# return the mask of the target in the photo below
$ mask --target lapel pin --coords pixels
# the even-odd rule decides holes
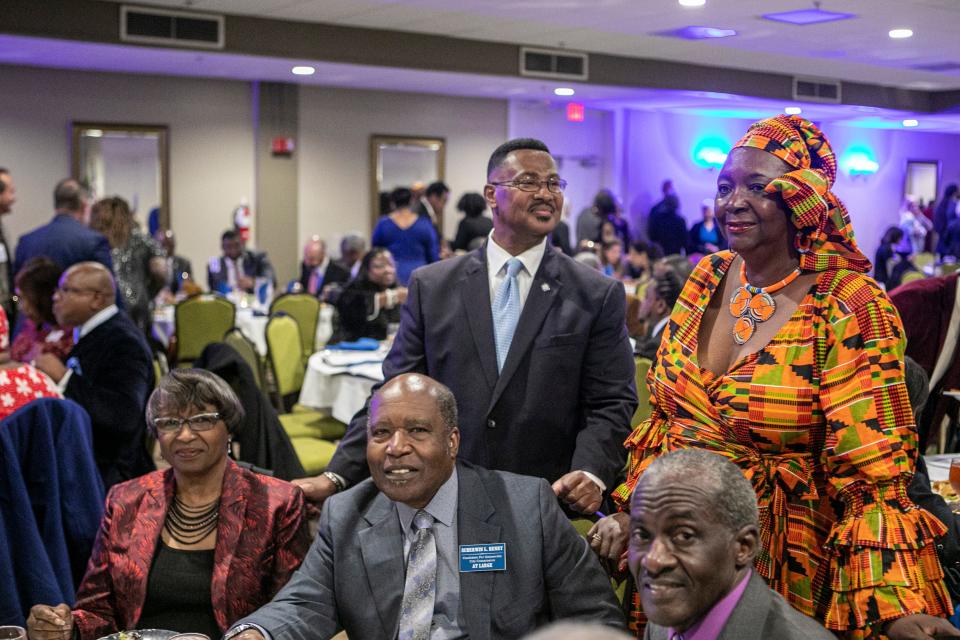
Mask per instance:
[[[546,292],[550,291],[550,287],[549,284],[545,283],[544,282],[541,286],[542,291]]]

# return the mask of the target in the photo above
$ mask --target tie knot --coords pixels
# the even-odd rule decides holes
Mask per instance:
[[[419,510],[415,515],[413,521],[413,526],[415,530],[430,529],[432,527],[434,520],[431,515],[423,510]]]
[[[511,278],[515,278],[518,274],[523,268],[523,263],[519,259],[514,257],[509,259],[506,264],[507,266],[507,277]]]

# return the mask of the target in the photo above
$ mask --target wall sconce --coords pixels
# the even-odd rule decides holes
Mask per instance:
[[[721,168],[729,154],[718,147],[709,147],[703,147],[697,150],[694,156],[695,163],[700,166],[712,170]]]
[[[858,149],[849,150],[842,160],[842,166],[851,177],[863,176],[863,177],[875,174],[879,169],[879,164],[873,159],[872,155],[868,150]]]

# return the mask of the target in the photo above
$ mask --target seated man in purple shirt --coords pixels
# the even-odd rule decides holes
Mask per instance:
[[[629,566],[635,578],[644,611],[648,618],[645,640],[801,640],[834,639],[833,635],[817,622],[793,609],[781,596],[770,589],[751,569],[758,549],[758,514],[755,491],[736,465],[716,454],[697,449],[677,450],[656,459],[644,473],[631,499]]]

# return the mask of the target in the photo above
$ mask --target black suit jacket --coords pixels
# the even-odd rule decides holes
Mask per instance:
[[[763,580],[754,571],[744,592],[718,637],[718,640],[833,640],[837,638],[816,621],[795,610],[778,594],[770,589]],[[667,629],[648,622],[645,633],[644,640],[668,640]]]
[[[350,281],[350,271],[346,269],[335,261],[331,260],[328,264],[327,268],[324,273],[323,279],[316,293],[317,297],[320,297],[324,286],[332,284],[345,284]],[[303,288],[304,292],[308,292],[309,280],[313,269],[301,262],[301,272],[299,281]]]
[[[151,355],[143,334],[123,312],[119,312],[78,341],[70,352],[67,363],[74,371],[67,384],[65,396],[79,403],[90,415],[93,429],[94,456],[106,487],[141,475],[155,469],[147,452],[145,443],[146,429],[144,411],[148,394],[152,388],[154,378]]]
[[[273,267],[266,253],[244,250],[242,256],[242,262],[245,275],[252,278],[262,277],[270,279],[275,288],[276,280]],[[209,291],[220,291],[223,284],[227,282],[227,268],[224,257],[220,256],[210,259],[207,270]],[[248,294],[253,292],[249,289]]]
[[[469,254],[421,267],[411,276],[407,301],[402,308],[399,332],[382,368],[386,381],[405,372],[422,372],[450,387],[458,403],[461,438],[460,457],[481,466],[541,477],[552,482],[572,469],[592,472],[610,488],[625,461],[624,441],[630,430],[630,420],[637,404],[633,359],[625,325],[625,296],[622,284],[578,263],[556,250],[547,249],[522,311],[502,372],[498,376],[485,247]],[[365,453],[366,408],[356,415],[328,468],[355,483],[368,475]]]
[[[187,274],[191,279],[193,278],[191,262],[186,257],[175,255],[171,258],[170,265],[170,282],[169,284],[171,293],[177,293],[180,288],[182,275]]]
[[[563,516],[553,492],[543,480],[492,471],[460,463],[458,469],[457,545],[504,542],[506,549],[506,571],[460,573],[459,612],[471,640],[497,640],[520,637],[551,620],[572,617],[622,628],[624,621],[607,578],[586,542]],[[301,567],[272,601],[240,622],[252,622],[265,628],[274,640],[326,639],[345,629],[351,639],[391,639],[396,637],[404,587],[403,537],[395,505],[369,480],[328,500],[322,510],[318,534]]]
[[[68,214],[57,213],[51,222],[27,233],[19,238],[16,250],[14,273],[18,272],[29,259],[38,256],[48,257],[65,269],[79,262],[88,261],[97,261],[112,271],[112,262],[109,244],[105,236],[92,230]]]

